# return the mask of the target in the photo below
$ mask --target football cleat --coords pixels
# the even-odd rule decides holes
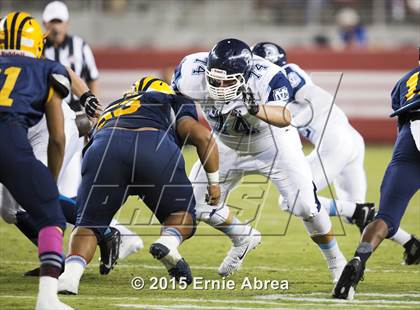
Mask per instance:
[[[59,310],[73,310],[75,309],[61,302],[58,298],[54,298],[54,300],[50,299],[52,298],[46,299],[42,299],[38,298],[36,305],[35,310],[52,310],[50,309]]]
[[[99,271],[101,275],[106,275],[113,269],[117,262],[119,255],[119,251],[121,240],[121,236],[119,231],[116,228],[110,227],[109,228],[111,232],[104,237],[98,244],[100,251],[100,258]]]
[[[360,233],[362,233],[365,227],[373,220],[375,216],[375,212],[376,212],[374,203],[356,203],[356,208],[354,213],[350,221],[352,224],[356,224],[358,227],[360,231]]]
[[[237,246],[233,245],[232,246],[227,255],[219,267],[218,272],[219,276],[227,276],[231,275],[238,270],[239,270],[247,254],[258,246],[261,242],[261,236],[260,232],[252,228],[250,235],[244,236],[241,244]]]
[[[121,240],[119,248],[119,257],[118,255],[119,260],[123,260],[124,259],[130,255],[137,252],[143,248],[144,246],[142,239],[135,233],[126,227],[122,225],[117,225],[116,227],[120,233],[121,239],[120,237]]]
[[[40,267],[38,267],[34,269],[28,271],[23,274],[26,277],[39,277],[40,275]]]
[[[363,265],[359,257],[353,257],[347,264],[344,269],[338,281],[333,290],[333,297],[337,299],[344,299],[351,300],[354,298],[355,290],[360,280],[363,280],[363,276],[365,267]]]
[[[404,245],[405,251],[403,255],[404,255],[404,264],[408,265],[419,264],[420,262],[420,240],[418,239],[413,235],[412,235],[411,239]]]
[[[60,277],[58,283],[58,288],[57,290],[58,294],[65,295],[78,295],[78,283],[70,278],[64,278]]]
[[[169,275],[174,278],[179,282],[180,280],[184,280],[187,284],[191,284],[193,280],[191,271],[189,266],[185,260],[181,256],[177,249],[170,249],[164,245],[159,243],[153,243],[150,248],[149,252],[154,258],[158,260],[165,266],[168,271]]]

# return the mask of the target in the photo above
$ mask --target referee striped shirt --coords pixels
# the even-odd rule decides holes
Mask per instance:
[[[87,82],[95,80],[99,78],[99,74],[92,51],[88,44],[79,37],[77,36],[67,35],[64,41],[58,47],[54,47],[47,39],[44,50],[44,55],[47,59],[51,59],[71,68],[76,74]],[[72,96],[66,99],[72,109],[76,111],[82,110],[81,109],[77,96]]]

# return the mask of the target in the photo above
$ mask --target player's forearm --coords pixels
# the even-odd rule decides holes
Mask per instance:
[[[219,156],[217,144],[210,131],[204,126],[194,119],[189,117],[186,117],[179,121],[177,128],[177,132],[180,138],[187,143],[195,146],[200,160],[206,172],[209,173],[217,172],[219,168]]]
[[[211,132],[209,130],[207,134],[203,134],[201,138],[195,141],[195,145],[197,149],[197,153],[206,173],[213,173],[219,171],[219,156],[217,144],[212,136]]]
[[[67,67],[67,70],[71,79],[71,90],[73,94],[80,98],[83,94],[89,91],[89,87],[87,85],[74,71]]]
[[[287,108],[280,106],[260,104],[258,113],[255,116],[269,124],[279,127],[286,127],[290,125],[291,121],[291,115]]]
[[[98,81],[96,80],[92,80],[87,82],[86,83],[91,92],[96,96],[98,96],[99,89],[98,85]]]
[[[63,162],[65,147],[65,137],[64,135],[61,137],[51,137],[50,135],[48,146],[48,167],[52,174],[55,180],[57,181],[61,168]]]

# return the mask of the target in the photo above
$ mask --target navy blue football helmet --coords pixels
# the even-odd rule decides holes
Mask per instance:
[[[246,83],[251,73],[253,63],[252,60],[252,53],[250,47],[242,41],[235,39],[225,39],[216,44],[209,53],[206,71],[206,75],[207,87],[211,98],[220,101],[228,102],[237,98],[241,95],[241,89]]]
[[[257,55],[279,66],[283,66],[287,64],[287,58],[285,50],[277,44],[269,42],[260,42],[253,47],[252,51],[254,55]]]

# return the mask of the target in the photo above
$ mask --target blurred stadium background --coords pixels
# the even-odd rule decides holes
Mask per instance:
[[[286,48],[291,62],[295,62],[311,73],[314,81],[332,92],[339,86],[336,103],[344,109],[353,124],[363,135],[367,142],[392,142],[395,137],[394,121],[388,118],[390,111],[390,91],[403,72],[417,64],[417,48],[420,44],[420,0],[228,0],[71,0],[66,2],[70,11],[70,33],[80,36],[92,47],[101,76],[99,81],[100,89],[99,97],[106,103],[116,98],[136,79],[144,73],[153,73],[169,79],[174,66],[188,53],[208,50],[219,40],[228,37],[240,38],[252,45],[260,41],[272,41]],[[0,11],[25,10],[41,20],[42,11],[49,0],[18,1],[14,0],[1,0]],[[342,72],[343,76],[340,86],[338,85]]]

